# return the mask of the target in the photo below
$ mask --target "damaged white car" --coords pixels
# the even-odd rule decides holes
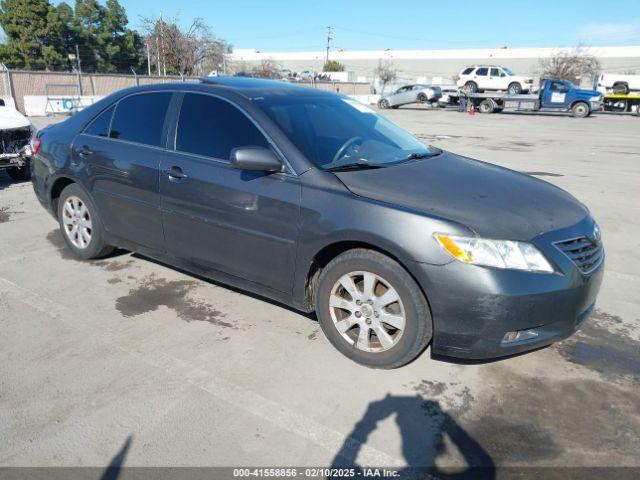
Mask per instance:
[[[0,97],[0,170],[6,170],[10,177],[16,180],[28,180],[30,177],[30,169],[31,147],[30,143],[35,132],[35,128],[29,120],[16,109],[13,99],[5,97]]]

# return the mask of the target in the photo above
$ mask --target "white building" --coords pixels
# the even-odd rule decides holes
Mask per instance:
[[[439,50],[389,50],[367,51],[330,51],[330,59],[346,64],[346,70],[351,73],[350,80],[370,80],[380,60],[391,60],[401,77],[412,79],[439,76],[450,77],[456,74],[464,67],[471,64],[496,64],[508,66],[517,73],[535,75],[538,71],[539,61],[563,51],[572,51],[576,48],[498,48],[492,49]],[[227,57],[228,64],[233,68],[251,67],[266,59],[272,60],[282,67],[297,71],[321,71],[326,57],[326,51],[290,52],[263,52],[252,49],[237,49]],[[601,62],[603,71],[621,73],[634,72],[640,74],[640,46],[621,46],[617,47],[583,47],[582,50],[597,57]]]

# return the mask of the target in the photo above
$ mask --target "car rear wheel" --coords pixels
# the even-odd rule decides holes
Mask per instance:
[[[478,84],[472,81],[468,81],[464,86],[464,91],[468,93],[476,93],[478,90]]]
[[[62,191],[58,201],[58,217],[60,229],[67,245],[76,256],[85,259],[99,258],[111,252],[113,248],[105,243],[103,229],[99,216],[93,204],[87,194],[76,184],[71,184]]]
[[[386,109],[390,107],[389,102],[388,100],[383,98],[383,99],[380,100],[378,104],[379,108],[384,109]]]
[[[612,88],[614,94],[628,94],[629,92],[629,87],[627,83],[623,82],[615,82]]]
[[[421,103],[426,103],[428,99],[426,94],[424,93],[420,93],[417,98],[417,100]]]
[[[586,117],[591,113],[590,110],[589,105],[584,102],[578,102],[573,105],[572,110],[573,116],[577,117],[578,118],[582,118]]]
[[[514,82],[508,85],[508,93],[513,94],[520,94],[522,91],[522,87],[519,82]]]
[[[364,249],[355,249],[344,253],[332,260],[323,270],[319,278],[315,298],[316,310],[321,328],[331,343],[342,353],[349,358],[368,367],[387,369],[400,367],[412,361],[426,348],[432,337],[432,321],[427,301],[413,278],[397,262],[376,251]]]

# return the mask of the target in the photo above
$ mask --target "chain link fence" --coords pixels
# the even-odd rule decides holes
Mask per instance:
[[[200,77],[170,76],[154,76],[131,74],[85,74],[79,75],[74,72],[62,72],[10,70],[4,64],[0,64],[0,96],[14,99],[16,108],[25,113],[24,99],[25,95],[37,95],[46,96],[55,90],[55,95],[86,96],[105,96],[118,90],[139,85],[180,82],[197,82]],[[325,81],[315,81],[301,84],[308,87],[341,93],[347,95],[365,95],[370,93],[370,87],[369,83]]]

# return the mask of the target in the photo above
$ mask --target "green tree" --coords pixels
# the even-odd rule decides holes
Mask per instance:
[[[139,35],[133,30],[127,28],[128,20],[124,9],[117,0],[107,0],[105,7],[95,0],[76,0],[74,10],[66,3],[59,4],[57,10],[64,24],[64,52],[69,53],[74,53],[77,44],[80,54],[83,70],[95,72],[130,72],[131,67],[135,69],[141,66],[141,58],[142,43]]]
[[[63,43],[64,27],[57,10],[46,0],[1,0],[0,5],[0,24],[6,35],[6,43],[0,50],[0,60],[12,68],[39,69],[59,69],[65,65],[65,59],[63,53]]]
[[[329,60],[324,64],[323,71],[324,72],[341,72],[345,71],[345,65],[335,60]]]

